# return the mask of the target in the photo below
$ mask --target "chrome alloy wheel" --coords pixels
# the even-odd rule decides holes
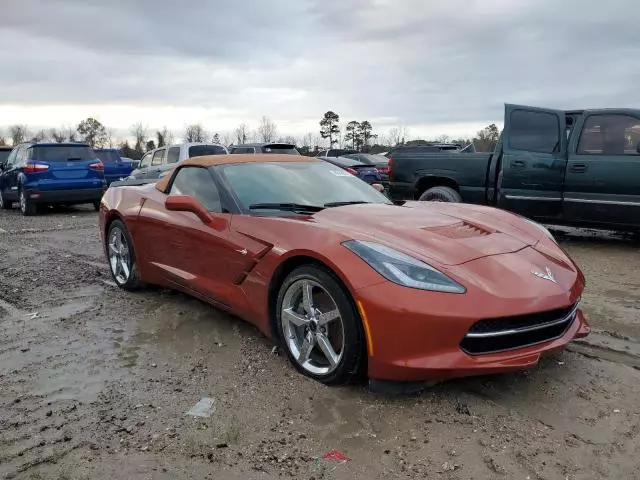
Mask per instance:
[[[19,198],[20,208],[22,213],[25,213],[27,210],[27,199],[23,189],[20,190]]]
[[[310,279],[300,279],[289,286],[284,295],[280,312],[285,343],[292,356],[305,371],[315,375],[328,375],[336,369],[342,358],[345,347],[344,340],[344,324],[339,310],[335,301],[322,285]]]
[[[114,227],[109,234],[108,245],[108,254],[110,267],[114,277],[119,284],[125,284],[129,279],[131,271],[130,253],[127,238],[121,228],[117,227]]]

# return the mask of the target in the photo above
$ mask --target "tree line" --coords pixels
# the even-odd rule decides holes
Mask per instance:
[[[255,130],[251,130],[245,122],[240,124],[231,132],[210,132],[200,123],[188,124],[181,134],[180,139],[185,142],[213,142],[227,146],[255,142],[276,142],[294,144],[303,155],[314,155],[328,146],[346,148],[364,152],[380,153],[402,145],[415,145],[427,142],[429,140],[410,138],[409,128],[403,127],[390,128],[386,134],[375,133],[372,123],[367,120],[349,120],[342,130],[339,115],[332,111],[327,111],[319,121],[320,129],[316,134],[311,132],[297,138],[290,135],[280,135],[275,121],[264,115]],[[89,117],[77,125],[31,131],[28,126],[16,124],[8,127],[5,135],[0,130],[0,145],[16,145],[25,141],[82,142],[89,144],[93,148],[118,148],[124,157],[139,159],[148,151],[174,143],[177,139],[173,132],[166,127],[151,130],[140,121],[129,128],[129,139],[118,139],[114,129],[108,128],[95,118]],[[477,133],[473,138],[452,138],[444,134],[431,141],[443,143],[456,143],[466,147],[473,143],[478,151],[492,151],[496,144],[500,133],[496,124],[491,124]]]

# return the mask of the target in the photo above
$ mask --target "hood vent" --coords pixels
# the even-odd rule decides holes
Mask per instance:
[[[452,239],[462,239],[483,236],[487,236],[494,232],[489,231],[476,225],[463,221],[452,225],[437,227],[430,227],[424,228],[424,230],[439,235]]]

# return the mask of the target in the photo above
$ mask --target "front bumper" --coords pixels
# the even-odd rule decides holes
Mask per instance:
[[[26,190],[26,194],[34,203],[65,203],[69,204],[90,203],[96,201],[100,201],[107,187],[103,188],[82,189],[60,190]]]
[[[427,292],[403,287],[387,282],[357,290],[356,298],[365,327],[369,352],[368,375],[371,379],[409,382],[450,379],[460,377],[517,371],[535,367],[542,356],[562,349],[575,338],[585,337],[591,329],[580,309],[560,335],[534,344],[494,353],[468,354],[459,346],[473,324],[480,320],[516,316],[535,311],[544,311],[567,307],[578,301],[582,287],[537,300],[535,310],[530,309],[531,304],[521,300],[499,301],[487,298],[483,301],[473,296]]]

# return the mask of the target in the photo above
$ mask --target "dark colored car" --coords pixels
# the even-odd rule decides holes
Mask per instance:
[[[381,180],[381,176],[378,172],[375,166],[365,164],[352,158],[342,157],[316,157],[341,168],[353,175],[370,184],[375,183],[379,183]]]
[[[124,179],[130,175],[134,168],[131,161],[128,161],[122,158],[118,149],[94,149],[98,157],[102,162],[104,166],[104,174],[107,185],[114,181]]]
[[[371,165],[375,167],[379,174],[381,179],[381,183],[386,187],[388,183],[389,163],[389,159],[382,155],[375,154],[357,153],[345,155],[346,158],[351,158],[357,160],[366,165]]]
[[[18,202],[23,215],[35,215],[38,205],[49,204],[73,204],[92,203],[96,211],[106,187],[104,176],[104,165],[97,157],[95,152],[86,144],[72,143],[45,143],[29,142],[16,146],[5,161],[0,164],[0,208],[10,209],[14,202]]]
[[[461,202],[496,206],[546,224],[593,228],[640,233],[640,110],[619,108],[566,111],[519,105],[506,104],[505,108],[504,127],[494,151],[485,153],[461,152],[423,152],[401,147],[390,152],[390,198],[399,201],[413,199],[428,201]]]
[[[327,150],[321,151],[317,153],[316,157],[337,157],[346,156],[352,154],[357,154],[358,152],[357,150],[347,149],[329,149]]]
[[[278,143],[247,143],[249,144],[244,144],[233,146],[229,149],[231,154],[279,154],[300,155],[294,144]]]
[[[304,156],[250,154],[201,157],[187,160],[159,182],[142,186],[112,186],[104,195],[99,213],[100,236],[113,280],[123,290],[135,290],[147,283],[177,289],[246,319],[279,344],[296,369],[315,380],[332,386],[350,382],[366,375],[378,389],[391,381],[412,382],[531,369],[545,355],[562,349],[575,338],[587,336],[591,330],[579,304],[585,281],[583,273],[541,226],[502,210],[457,204],[410,202],[398,207],[370,186],[318,159]]]

